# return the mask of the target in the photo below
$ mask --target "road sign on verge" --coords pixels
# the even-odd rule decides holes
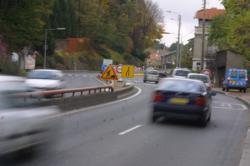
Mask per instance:
[[[135,67],[131,65],[123,65],[122,68],[122,78],[134,78]]]
[[[112,66],[113,65],[109,65],[106,69],[102,74],[101,78],[105,80],[118,80],[118,78],[115,71]]]

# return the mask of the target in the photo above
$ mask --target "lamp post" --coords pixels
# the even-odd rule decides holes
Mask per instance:
[[[181,15],[179,13],[172,11],[167,11],[165,12],[172,13],[178,15],[178,31],[177,46],[177,58],[176,56],[177,61],[176,66],[179,67],[180,67],[181,64],[180,59],[181,58],[180,55],[180,38],[181,24]]]
[[[46,65],[47,59],[46,61],[47,55],[47,49],[48,49],[47,45],[47,41],[48,31],[63,31],[67,29],[64,27],[57,27],[59,28],[55,28],[45,29],[45,34],[44,49],[44,57],[43,68],[46,69]]]
[[[201,62],[201,70],[204,70],[205,64],[204,66],[205,51],[205,43],[206,37],[205,39],[206,31],[206,24],[205,26],[206,22],[206,17],[205,19],[206,15],[205,13],[206,11],[206,0],[203,0],[203,12],[202,27],[202,47]]]

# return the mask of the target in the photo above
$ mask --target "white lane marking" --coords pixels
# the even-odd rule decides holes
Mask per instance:
[[[142,90],[138,87],[135,86],[135,88],[139,89],[137,90],[139,91],[135,94],[129,97],[122,99],[106,103],[97,105],[84,108],[75,110],[74,111],[64,112],[66,113],[61,113],[57,115],[53,116],[54,117],[61,117],[71,115],[78,113],[87,111],[95,109],[102,108],[106,106],[107,106],[119,103],[123,101],[126,101],[136,97],[141,94]]]
[[[238,111],[243,110],[248,110],[247,106],[243,104],[234,103],[230,103],[218,102],[214,101],[213,100],[212,105],[213,103],[212,108],[223,109],[225,109],[229,111],[236,110],[240,110]]]
[[[123,135],[127,134],[143,126],[141,125],[137,125],[133,127],[124,131],[119,133],[118,135],[122,136]]]

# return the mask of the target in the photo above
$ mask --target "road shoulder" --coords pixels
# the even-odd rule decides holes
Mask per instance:
[[[241,158],[239,164],[239,166],[249,166],[250,164],[250,127],[249,127],[247,131],[247,133],[243,143],[243,146]],[[223,94],[234,98],[244,103],[248,108],[249,110],[250,106],[250,94],[248,93],[233,93],[221,91],[220,89],[213,89],[218,93]],[[250,126],[250,124],[248,125]]]

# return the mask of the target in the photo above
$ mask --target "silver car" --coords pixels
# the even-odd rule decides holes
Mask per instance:
[[[54,132],[52,129],[56,126],[57,119],[56,116],[59,112],[59,109],[55,106],[49,106],[43,107],[39,106],[35,106],[35,102],[38,102],[38,100],[34,98],[28,98],[25,94],[27,89],[23,78],[8,76],[0,76],[0,140],[0,155],[6,154],[17,151],[25,149],[32,147],[36,147],[41,144],[47,142]]]
[[[49,90],[60,89],[65,87],[65,84],[63,78],[64,75],[63,74],[60,70],[44,69],[37,69],[28,73],[27,79],[26,80],[26,84],[29,88],[31,90]]]
[[[155,70],[146,70],[144,73],[144,81],[143,79],[144,83],[148,81],[153,82],[155,82],[157,84],[159,81],[159,77],[160,79],[159,75],[159,71]]]

